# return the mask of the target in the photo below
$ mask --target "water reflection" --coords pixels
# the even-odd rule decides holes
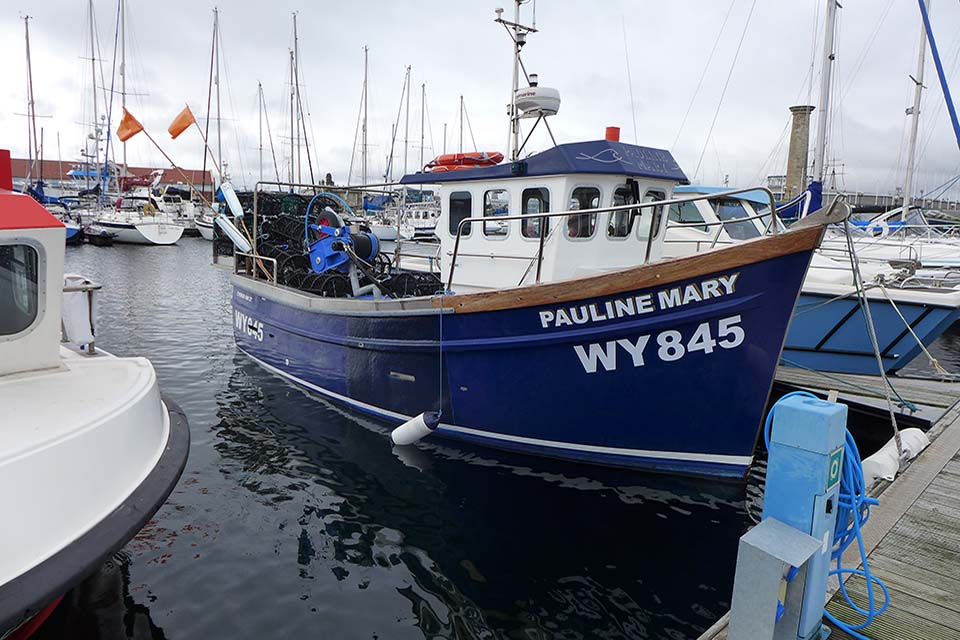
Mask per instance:
[[[88,637],[249,638],[277,637],[396,638],[689,638],[711,624],[727,608],[738,538],[747,525],[742,486],[600,469],[427,440],[416,448],[392,451],[385,427],[317,399],[255,365],[235,350],[229,324],[229,275],[209,266],[209,244],[187,240],[171,248],[82,247],[68,255],[68,268],[104,282],[99,343],[117,353],[147,355],[155,364],[163,389],[187,411],[193,436],[189,464],[177,489],[145,531],[126,547],[124,598],[117,599],[125,620],[148,619],[96,632]]]

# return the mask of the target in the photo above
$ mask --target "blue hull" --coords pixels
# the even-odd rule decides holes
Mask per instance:
[[[329,300],[238,276],[234,280],[234,331],[238,346],[266,368],[331,399],[397,424],[424,411],[442,409],[440,436],[525,453],[600,464],[706,475],[743,476],[750,462],[787,327],[811,254],[806,250],[687,280],[666,281],[661,285],[547,305],[476,312],[440,312],[427,301],[388,301],[375,308],[370,300]]]
[[[782,358],[785,365],[823,371],[870,375],[879,375],[879,369],[869,335],[866,330],[866,322],[856,297],[837,299],[827,294],[810,294],[805,292],[801,294],[788,335]],[[901,369],[921,353],[921,348],[893,307],[886,300],[870,300],[870,307],[885,372],[891,373]],[[960,317],[960,309],[902,302],[898,302],[897,306],[918,337],[927,347]]]

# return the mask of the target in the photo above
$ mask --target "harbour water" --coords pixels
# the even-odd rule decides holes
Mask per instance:
[[[255,365],[234,348],[228,272],[210,266],[210,243],[187,237],[174,247],[68,248],[66,272],[80,273],[103,283],[97,345],[118,354],[148,356],[157,370],[163,391],[187,412],[192,432],[190,459],[179,485],[151,523],[93,579],[70,595],[40,638],[530,638],[694,638],[728,608],[738,538],[748,527],[743,485],[608,470],[468,449],[433,440],[401,458],[390,447],[387,428],[309,395]],[[947,364],[960,349],[960,335],[948,332],[934,351]],[[643,399],[638,395],[636,421],[643,421]]]

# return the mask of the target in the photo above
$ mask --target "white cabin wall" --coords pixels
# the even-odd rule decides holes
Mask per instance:
[[[0,231],[0,244],[27,244],[38,250],[38,317],[30,328],[15,336],[0,336],[0,375],[56,367],[60,365],[61,309],[65,244],[65,229],[61,227],[34,229],[17,229]]]
[[[590,238],[571,238],[567,232],[568,217],[549,218],[550,230],[544,245],[541,281],[554,281],[642,264],[646,254],[648,229],[654,209],[643,208],[628,237],[608,238],[609,212],[598,213],[595,230]],[[522,236],[521,220],[507,221],[507,235],[484,235],[482,222],[472,224],[471,234],[461,238],[454,280],[454,290],[460,291],[517,286],[536,283],[536,257],[540,239]],[[573,191],[576,187],[594,187],[600,190],[600,207],[612,206],[616,189],[626,184],[626,177],[601,174],[577,174],[536,178],[525,177],[469,183],[444,183],[440,189],[441,213],[436,232],[441,241],[441,270],[444,280],[448,279],[455,237],[450,231],[450,194],[468,191],[471,195],[471,217],[482,217],[484,193],[491,190],[506,189],[509,193],[509,215],[520,215],[522,194],[526,189],[545,188],[549,191],[551,212],[568,210]],[[640,178],[638,182],[641,199],[651,190],[660,191],[667,200],[672,197],[674,183],[669,181],[647,180]],[[662,258],[666,210],[649,255],[651,261]]]

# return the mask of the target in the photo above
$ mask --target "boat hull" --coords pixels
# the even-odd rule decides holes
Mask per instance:
[[[172,245],[179,241],[184,231],[183,227],[173,224],[159,221],[153,222],[145,222],[133,224],[111,222],[99,220],[95,224],[114,235],[113,240],[117,242],[132,244],[157,245]]]
[[[396,424],[427,410],[442,410],[439,436],[532,454],[600,464],[709,475],[742,476],[751,461],[761,419],[792,311],[815,242],[806,247],[785,255],[759,257],[755,247],[747,245],[609,274],[503,292],[440,296],[426,301],[330,300],[238,276],[234,280],[234,334],[239,347],[265,367],[327,397]],[[735,264],[724,258],[746,254],[754,258]]]
[[[864,329],[867,325],[856,295],[838,297],[835,293],[804,290],[799,298],[782,356],[783,364],[812,370],[869,375],[879,375],[880,371],[869,333]],[[911,330],[927,347],[960,317],[960,307],[902,300],[895,302],[896,308],[884,297],[871,296],[868,302],[885,373],[895,373],[923,352]],[[909,330],[897,311],[911,324]]]
[[[196,229],[204,240],[210,241],[214,240],[214,227],[213,222],[209,223],[199,218],[195,220]]]

